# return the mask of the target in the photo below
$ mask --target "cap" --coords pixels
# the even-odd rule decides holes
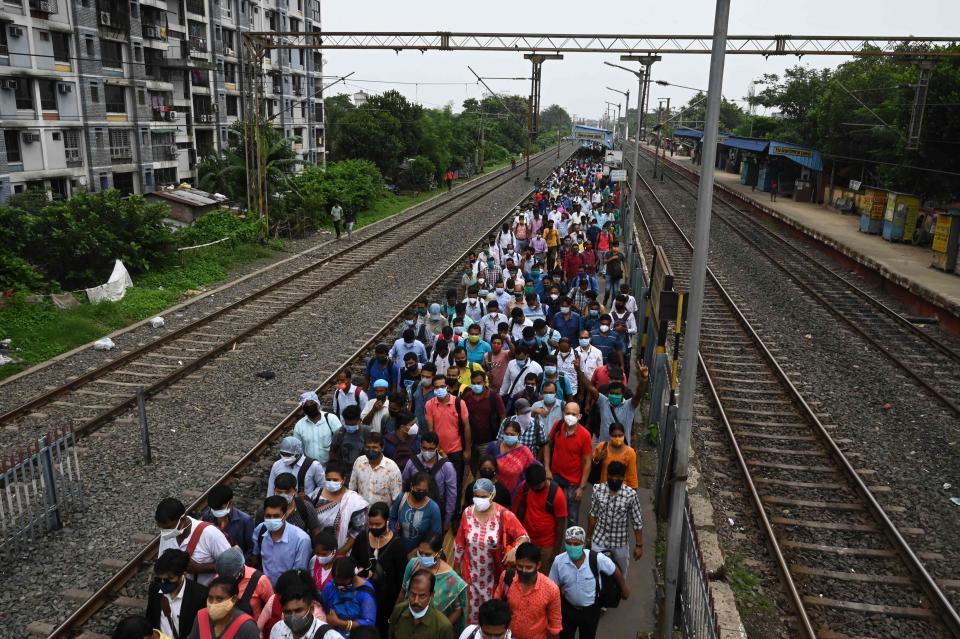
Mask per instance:
[[[432,303],[429,308],[429,312],[431,319],[436,320],[440,318],[441,308],[440,304],[436,303]]]
[[[532,407],[529,401],[525,398],[519,398],[514,401],[513,407],[517,414],[527,414],[532,411]]]
[[[280,446],[280,453],[288,453],[298,455],[303,454],[303,447],[302,443],[298,438],[291,436],[287,436],[282,439]]]
[[[381,388],[389,388],[389,384],[387,380],[383,379],[378,379],[373,382],[372,386],[374,389]]]
[[[572,526],[568,528],[567,527],[564,538],[566,540],[574,540],[578,541],[585,542],[586,538],[586,532],[582,527],[578,526]]]
[[[299,403],[302,407],[307,401],[312,401],[320,405],[320,400],[316,393],[312,391],[308,391],[301,394],[299,398]]]
[[[237,546],[233,546],[219,555],[216,559],[215,564],[215,568],[218,575],[230,577],[234,577],[240,575],[244,569],[245,562],[242,550]]]
[[[491,494],[492,497],[495,492],[495,488],[494,483],[490,480],[486,478],[481,478],[476,480],[474,484],[473,489],[474,494],[479,491],[480,492],[487,492]]]

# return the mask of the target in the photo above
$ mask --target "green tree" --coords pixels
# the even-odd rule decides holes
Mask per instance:
[[[421,133],[421,117],[424,107],[410,102],[396,90],[391,90],[382,94],[369,97],[363,109],[368,110],[376,110],[391,115],[399,125],[400,135],[403,144],[402,155],[406,157],[414,155],[420,152]]]
[[[338,160],[351,159],[367,159],[374,163],[385,176],[395,177],[399,165],[403,158],[404,146],[400,124],[394,116],[385,112],[356,109],[343,114],[335,129],[334,140],[336,151],[334,158]]]
[[[436,174],[436,168],[433,162],[428,158],[424,156],[417,156],[411,160],[408,167],[400,174],[400,186],[405,189],[416,191],[423,191],[429,189],[433,181]]]
[[[564,135],[568,134],[572,126],[572,120],[567,111],[558,105],[554,104],[541,111],[540,116],[540,127],[541,131],[555,131],[559,128]]]

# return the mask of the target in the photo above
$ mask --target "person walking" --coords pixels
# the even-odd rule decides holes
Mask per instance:
[[[560,592],[558,586],[539,570],[541,563],[541,550],[535,544],[528,542],[518,546],[516,554],[516,568],[506,570],[501,577],[494,593],[494,600],[500,599],[508,603],[511,610],[510,630],[514,639],[548,639],[558,636],[562,629]],[[484,614],[481,607],[481,620]]]
[[[452,185],[455,179],[455,174],[451,169],[446,172],[445,178],[447,186],[448,192],[452,189]]]
[[[352,232],[354,225],[356,221],[356,214],[354,210],[348,209],[344,214],[344,219],[346,230],[347,230],[348,240],[352,238]]]
[[[330,213],[336,234],[336,238],[338,241],[341,237],[341,228],[344,214],[341,206],[339,203],[335,203],[331,209]]]
[[[631,555],[634,560],[639,560],[643,553],[642,522],[642,506],[637,492],[631,487],[624,484],[626,466],[622,462],[614,461],[607,466],[607,482],[594,484],[586,540],[593,550],[599,553],[609,553],[625,578],[628,573]],[[632,552],[629,536],[631,528],[635,536]]]
[[[411,578],[406,601],[397,604],[389,618],[389,639],[416,639],[422,637],[428,637],[432,639],[454,639],[453,627],[447,618],[431,604],[437,582],[435,576],[427,570],[418,570]]]
[[[431,533],[421,541],[413,557],[409,560],[404,571],[401,599],[405,599],[412,575],[421,570],[426,570],[435,576],[436,583],[431,605],[446,616],[453,626],[455,633],[459,634],[464,628],[467,603],[467,585],[448,562],[442,549],[443,535]]]
[[[777,197],[779,185],[779,182],[777,178],[773,178],[771,181],[770,195],[770,199],[773,203],[777,201]]]

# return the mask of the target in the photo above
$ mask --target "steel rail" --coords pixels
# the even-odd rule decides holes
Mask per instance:
[[[811,286],[799,278],[797,274],[762,245],[747,235],[744,230],[717,212],[720,219],[733,231],[764,256],[778,269],[785,274],[804,291],[819,302],[832,314],[880,351],[896,365],[932,394],[956,415],[960,417],[960,403],[947,396],[927,380],[924,374],[917,371],[899,357],[871,333]],[[793,245],[777,233],[769,229],[727,200],[726,193],[720,186],[715,184],[714,189],[721,204],[733,210],[740,218],[749,221],[752,226],[814,267],[820,272],[827,275],[879,310],[883,314],[896,322],[914,336],[918,337],[950,359],[960,371],[960,354],[937,341],[894,310],[862,289],[825,266],[808,254]],[[670,166],[671,170],[692,181],[696,180],[695,175],[680,167]],[[684,186],[671,177],[677,186],[693,196]],[[646,154],[650,154],[649,150],[643,149]],[[664,161],[662,165],[670,164]]]
[[[460,190],[452,197],[444,198],[409,217],[400,219],[355,244],[352,244],[215,311],[162,336],[64,384],[34,397],[22,404],[0,415],[0,425],[27,414],[64,394],[81,387],[146,355],[298,279],[400,228],[485,186],[496,183],[477,197],[484,197],[515,177],[512,169],[503,169]],[[220,354],[340,283],[336,280],[312,291],[196,358],[170,374],[145,387],[146,397],[151,397],[179,379],[201,367]],[[123,412],[135,404],[137,398],[134,394],[76,427],[75,432],[78,437],[85,436],[105,422]],[[410,235],[404,240],[385,249],[366,262],[346,272],[342,277],[352,276],[393,250],[415,239],[418,235]],[[462,205],[445,216],[440,221],[448,219],[463,209]],[[552,151],[539,154],[538,163],[550,157]],[[508,179],[497,182],[502,176]]]
[[[78,631],[128,583],[159,550],[159,535],[142,549],[48,635],[48,639],[63,639],[71,636],[74,631]],[[284,417],[240,459],[187,507],[187,512],[195,512],[204,506],[211,490],[238,477],[280,438],[299,418],[299,408],[295,408]],[[413,299],[419,299],[450,278],[470,252],[483,245],[489,232],[496,231],[502,223],[512,217],[514,208],[528,199],[535,190],[530,190],[513,205],[507,208],[507,213],[503,216],[471,246],[455,258],[446,269],[419,292]],[[389,334],[401,318],[408,305],[389,320],[370,338],[350,355],[343,364],[324,379],[314,391],[320,394],[334,384],[340,372],[348,368],[356,360],[360,359],[385,335]]]
[[[794,404],[813,427],[839,466],[844,476],[854,487],[907,567],[918,581],[921,588],[941,611],[941,619],[953,636],[960,637],[960,616],[865,483],[802,395],[712,270],[708,268],[706,274],[729,309],[787,391]],[[750,472],[745,472],[744,477],[775,554],[782,579],[788,586],[793,604],[809,637],[816,637],[790,571],[761,501]],[[670,224],[692,251],[692,244],[677,222],[646,180],[637,174]],[[731,444],[738,457],[743,457],[737,438],[727,424]],[[703,370],[709,375],[709,370],[700,353],[698,353]],[[634,193],[635,202],[638,211],[640,203]],[[641,213],[641,219],[646,227],[647,219]],[[648,234],[652,239],[652,230],[648,229]]]

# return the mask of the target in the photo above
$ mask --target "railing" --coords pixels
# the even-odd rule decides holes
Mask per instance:
[[[126,106],[124,102],[106,102],[106,112],[109,114],[127,114],[126,110]]]
[[[159,40],[167,40],[163,29],[160,25],[152,24],[142,24],[142,33],[144,38]]]
[[[27,450],[10,455],[0,461],[0,551],[13,553],[30,545],[46,532],[62,528],[66,513],[79,511],[83,505],[82,486],[73,430],[65,429],[43,437]]]
[[[111,160],[131,160],[133,156],[131,147],[118,147],[110,146],[110,154]]]
[[[189,47],[191,51],[206,52],[207,50],[207,44],[206,40],[198,36],[189,36]]]
[[[211,124],[215,122],[215,114],[202,114],[195,114],[195,119],[197,123],[207,124]]]
[[[49,14],[53,14],[58,13],[58,4],[56,1],[40,0],[30,0],[29,6],[31,10]]]
[[[159,122],[171,122],[176,121],[177,117],[176,112],[172,110],[172,108],[168,106],[153,106],[152,121]]]
[[[68,166],[75,166],[82,165],[82,160],[79,147],[66,147],[64,148],[66,162]]]
[[[684,639],[716,639],[719,635],[718,624],[709,587],[709,578],[704,569],[704,562],[699,547],[696,530],[689,511],[689,502],[685,507],[682,534],[682,550],[678,594],[680,602],[681,620]]]

